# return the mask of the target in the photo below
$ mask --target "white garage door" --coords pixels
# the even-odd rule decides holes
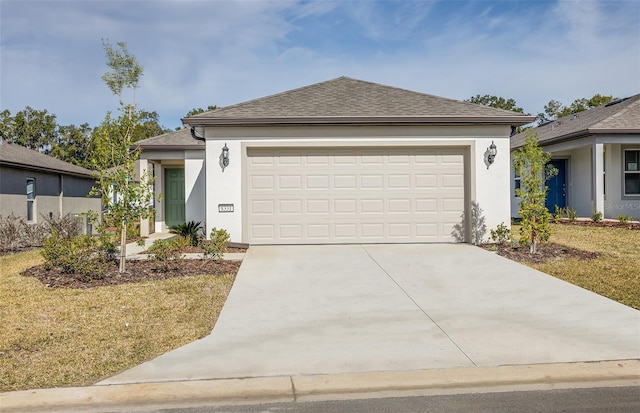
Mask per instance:
[[[247,219],[248,239],[251,244],[375,243],[404,242],[454,242],[451,235],[453,226],[460,223],[464,207],[464,157],[462,149],[409,148],[401,149],[380,148],[364,149],[311,149],[249,148],[247,167]]]

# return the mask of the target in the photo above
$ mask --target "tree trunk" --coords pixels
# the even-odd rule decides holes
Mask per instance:
[[[126,232],[127,227],[126,220],[123,219],[122,222],[121,237],[120,252],[121,250],[119,266],[119,270],[120,274],[125,272],[126,252]]]

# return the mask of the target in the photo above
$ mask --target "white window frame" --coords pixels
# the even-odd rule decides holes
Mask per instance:
[[[521,177],[516,169],[515,171],[514,169],[514,197],[518,198],[518,196],[515,190],[521,188]]]
[[[36,215],[35,205],[36,193],[36,178],[27,177],[26,180],[26,189],[27,211],[27,222],[36,222],[35,214]],[[31,192],[29,190],[30,182],[32,187]]]
[[[640,175],[640,148],[624,148],[622,155],[622,193],[624,197],[636,198],[640,197],[640,193],[631,194],[627,193],[626,182],[626,176],[629,174],[635,174]],[[638,152],[638,161],[636,164],[636,170],[627,170],[627,165],[626,158],[627,152]]]

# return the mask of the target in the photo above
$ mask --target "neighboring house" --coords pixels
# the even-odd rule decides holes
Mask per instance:
[[[616,218],[620,215],[631,216],[635,219],[640,218],[640,94],[628,98],[618,100],[602,106],[561,118],[532,129],[537,135],[540,145],[552,156],[550,163],[559,170],[557,176],[548,181],[547,207],[552,213],[558,207],[575,209],[579,217],[591,217],[595,211],[602,212],[605,218]],[[515,197],[515,189],[518,184],[518,179],[513,171],[512,180],[512,217],[519,217],[519,198]],[[526,132],[513,136],[511,144],[512,151],[520,147],[525,143]]]
[[[33,150],[28,149],[19,145],[8,143],[0,140],[0,215],[7,216],[11,214],[24,218],[31,223],[37,223],[43,220],[42,216],[49,217],[56,217],[69,215],[78,217],[82,220],[84,232],[91,228],[83,214],[91,210],[99,214],[101,210],[101,197],[87,197],[95,182],[90,170],[65,162]]]
[[[487,228],[510,222],[509,193],[510,162],[508,153],[511,133],[517,126],[532,122],[535,118],[521,114],[353,79],[343,77],[196,115],[182,120],[188,129],[141,141],[143,168],[153,168],[157,192],[163,194],[163,201],[157,206],[156,230],[163,231],[171,224],[185,220],[204,221],[207,233],[214,227],[227,229],[233,241],[254,244],[366,243],[470,241],[472,201],[480,205]],[[498,150],[494,164],[489,164],[487,155],[492,142]],[[456,226],[465,230],[465,240],[454,236]]]

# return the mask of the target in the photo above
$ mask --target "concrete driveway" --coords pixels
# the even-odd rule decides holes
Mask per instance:
[[[265,376],[327,374],[586,361],[640,359],[640,312],[473,246],[461,244],[412,245],[253,246],[248,250],[234,286],[211,335],[99,383],[106,384]]]

